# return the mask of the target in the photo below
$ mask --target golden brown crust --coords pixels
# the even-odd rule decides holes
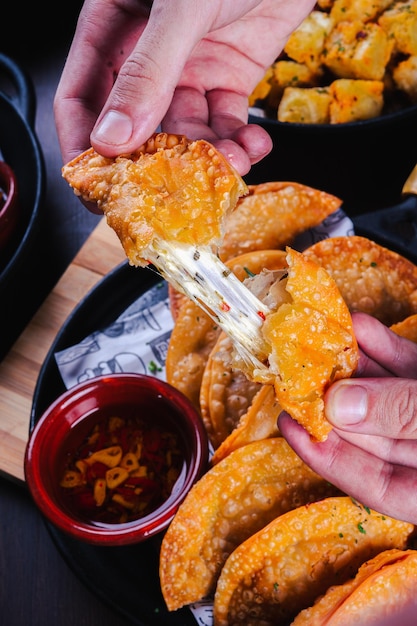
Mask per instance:
[[[277,181],[248,186],[249,194],[239,199],[235,209],[226,217],[224,238],[219,253],[223,261],[252,250],[282,249],[291,244],[296,235],[319,224],[327,217],[338,209],[342,203],[340,199],[332,195],[299,183]]]
[[[205,474],[188,494],[163,538],[160,557],[160,572],[161,588],[169,610],[175,610],[186,604],[197,601],[212,592],[226,558],[243,541],[281,514],[298,506],[337,493],[336,489],[310,469],[292,450],[282,437],[265,441],[258,441],[239,448]]]
[[[417,267],[412,262],[398,254],[366,238],[358,236],[349,236],[324,239],[309,248],[303,253],[309,258],[324,267],[335,280],[351,312],[358,311],[367,313],[389,326],[402,320],[406,317],[417,312]]]
[[[329,588],[324,595],[315,602],[313,606],[305,609],[296,617],[291,626],[345,626],[349,624],[356,626],[367,626],[373,624],[401,624],[398,616],[403,609],[407,608],[408,615],[415,614],[417,607],[417,551],[393,549],[382,552],[362,565],[354,578],[341,585],[334,585]]]
[[[146,251],[154,239],[168,240],[201,246],[219,244],[223,236],[224,219],[228,212],[234,208],[239,196],[248,192],[245,183],[223,156],[210,143],[203,140],[189,141],[185,137],[160,133],[154,135],[133,154],[119,156],[114,159],[106,158],[90,149],[63,167],[62,172],[64,177],[74,190],[86,200],[94,202],[101,208],[109,224],[116,232],[132,265],[143,265],[147,263]]]
[[[357,367],[359,352],[353,329],[351,315],[334,280],[325,269],[297,251],[287,248],[288,277],[285,289],[290,299],[279,306],[274,305],[263,324],[262,333],[269,346],[269,362],[266,372],[249,371],[248,376],[260,382],[274,384],[277,399],[281,406],[308,431],[315,441],[325,441],[332,427],[324,416],[324,396],[327,389],[335,380],[352,376]],[[237,366],[245,371],[245,365],[237,361]],[[282,278],[278,278],[277,285],[282,285]]]
[[[217,584],[214,603],[214,621],[217,626],[243,625],[248,626],[284,626],[304,608],[309,606],[333,584],[340,584],[354,576],[360,565],[382,551],[391,548],[405,548],[415,526],[380,514],[362,506],[348,497],[330,497],[279,516],[264,528],[250,537],[236,548],[226,561]]]
[[[390,326],[391,330],[400,336],[406,338],[415,343],[417,343],[417,313],[407,317],[407,318]]]

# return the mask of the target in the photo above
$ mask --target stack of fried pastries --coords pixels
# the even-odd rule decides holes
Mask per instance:
[[[211,327],[210,347],[202,359],[199,394],[194,394],[214,450],[210,469],[186,498],[163,539],[160,561],[161,586],[168,609],[173,610],[213,595],[214,626],[288,625],[347,626],[375,623],[415,604],[417,596],[417,559],[413,525],[382,516],[353,501],[345,494],[337,494],[329,484],[327,495],[315,490],[326,489],[324,483],[308,480],[303,502],[298,493],[309,471],[280,437],[276,422],[281,409],[272,385],[256,386],[233,367],[233,345],[225,334]],[[311,246],[303,255],[323,266],[334,279],[350,311],[363,311],[377,318],[398,334],[417,342],[417,267],[405,258],[363,237],[350,236],[325,239]],[[181,352],[185,356],[187,347],[198,346],[194,336],[189,343],[182,316],[191,316],[192,306],[184,301],[176,316],[182,336]],[[270,485],[279,488],[286,475],[288,479],[282,492],[276,492],[277,499],[257,497]],[[253,480],[254,464],[246,456],[256,450],[264,461],[255,463],[260,474]],[[169,350],[172,372],[177,348],[176,328]],[[273,445],[281,457],[276,466],[268,461]],[[247,478],[243,496],[233,489]],[[297,494],[298,504],[290,503],[293,493]],[[253,515],[262,528],[255,530]],[[182,388],[187,394],[187,380],[185,376]],[[264,251],[265,264],[270,252]],[[258,505],[264,514],[259,518]]]
[[[416,553],[413,548],[414,525],[381,515],[354,501],[309,469],[280,436],[276,421],[283,407],[305,426],[314,440],[324,440],[330,428],[323,415],[323,395],[334,379],[354,374],[357,354],[350,313],[364,310],[412,341],[417,341],[417,268],[407,260],[367,239],[354,236],[331,238],[318,242],[301,254],[291,248],[296,235],[315,226],[338,209],[342,201],[329,194],[293,182],[267,183],[245,189],[244,183],[207,142],[191,142],[157,135],[135,154],[107,160],[89,151],[63,169],[66,179],[87,200],[96,201],[119,236],[132,264],[146,264],[146,252],[155,233],[162,241],[168,227],[171,240],[181,236],[187,244],[220,242],[217,253],[228,269],[273,308],[262,329],[272,346],[267,373],[257,374],[240,365],[231,340],[197,303],[171,287],[171,307],[175,323],[169,346],[166,365],[167,380],[188,396],[201,413],[214,452],[209,470],[190,491],[163,538],[160,556],[161,590],[170,611],[212,596],[215,626],[311,624],[370,624],[357,616],[370,599],[370,589],[378,589],[372,605],[394,611],[399,605],[392,601],[407,578],[411,592],[403,591],[400,604],[405,605],[417,596]],[[204,200],[195,231],[190,221],[200,199]],[[210,224],[208,240],[205,218]]]
[[[193,304],[185,299],[176,299],[172,289],[171,294],[175,324],[168,351],[167,368],[168,380],[183,391],[199,408],[214,450],[210,469],[186,498],[163,539],[160,560],[161,589],[170,611],[212,597],[215,626],[258,625],[354,626],[375,623],[417,603],[417,558],[413,525],[388,518],[366,508],[312,474],[279,435],[277,420],[281,407],[273,387],[268,384],[255,383],[235,367],[232,340]],[[303,255],[325,269],[334,280],[350,312],[361,311],[374,316],[400,335],[417,342],[417,267],[402,256],[363,237],[347,236],[323,239],[306,250]],[[291,245],[294,234],[287,239],[283,237],[277,249],[247,250],[225,261],[242,280],[264,269],[286,268],[285,246]],[[292,187],[293,210],[298,187]]]

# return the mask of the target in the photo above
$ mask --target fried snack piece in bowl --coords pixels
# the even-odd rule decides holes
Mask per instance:
[[[304,253],[310,259],[324,267],[335,280],[351,312],[358,311],[370,314],[389,326],[400,321],[412,314],[417,313],[417,266],[403,256],[364,237],[356,236],[327,238],[309,247]]]
[[[209,470],[195,485],[181,505],[163,538],[160,555],[160,578],[163,595],[169,611],[173,611],[185,605],[198,601],[214,591],[216,582],[226,558],[238,545],[278,516],[301,505],[340,492],[314,472],[296,455],[282,437],[251,443],[233,452],[225,459]]]
[[[229,455],[232,451],[237,449],[252,442],[280,436],[280,432],[278,428],[277,421],[279,415],[282,410],[276,398],[274,389],[272,385],[262,385],[254,397],[246,413],[240,419],[237,425],[221,444],[215,449],[211,459],[211,464],[214,465]]]
[[[343,583],[354,576],[362,564],[384,550],[395,548],[404,549],[414,530],[414,525],[382,515],[361,505],[346,496],[334,496],[296,509],[283,514],[239,545],[228,558],[218,579],[214,601],[214,623],[218,626],[228,626],[241,624],[245,626],[286,626],[300,611],[309,606],[332,585]]]
[[[361,626],[402,623],[401,612],[407,610],[407,616],[416,615],[417,609],[417,550],[385,550],[362,565],[353,579],[341,585],[330,587],[322,597],[317,600],[313,606],[303,610],[292,622],[290,626]]]
[[[341,206],[342,202],[339,198],[327,193],[299,183],[291,182],[269,182],[256,185],[249,185],[249,194],[240,198],[234,210],[227,215],[225,222],[225,235],[219,250],[220,259],[226,260],[252,250],[283,249],[299,234],[310,228],[316,226]]]
[[[203,374],[210,354],[221,332],[220,327],[193,301],[183,296],[182,303],[178,312],[170,339],[166,357],[166,373],[167,381],[181,391],[200,409],[200,390]],[[261,250],[251,252],[241,255],[226,262],[226,266],[242,281],[251,274],[257,274],[265,268],[272,270],[285,268],[287,264],[285,251],[279,250]]]

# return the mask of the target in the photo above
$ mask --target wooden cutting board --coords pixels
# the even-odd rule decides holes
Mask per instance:
[[[33,394],[41,366],[56,335],[72,310],[103,276],[127,258],[116,235],[103,218],[83,246],[73,261],[0,364],[0,473],[6,476],[24,482],[23,459],[28,436],[30,416]]]

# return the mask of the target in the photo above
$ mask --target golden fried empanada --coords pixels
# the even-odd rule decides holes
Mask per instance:
[[[282,437],[250,443],[233,452],[225,459],[212,468],[196,483],[179,508],[162,541],[160,556],[160,578],[163,595],[169,610],[175,610],[187,604],[195,602],[214,591],[216,580],[227,557],[239,544],[280,514],[304,504],[340,492],[310,469],[294,452]]]
[[[211,459],[212,466],[214,465],[230,454],[234,450],[251,442],[279,436],[280,434],[277,424],[277,420],[282,409],[276,398],[274,389],[272,385],[262,385],[254,397],[247,411],[241,417],[237,425],[221,444],[215,449]]]
[[[362,565],[354,578],[341,585],[330,587],[322,597],[317,600],[313,606],[303,610],[294,620],[290,626],[362,626],[388,624],[403,624],[403,610],[407,610],[408,619],[417,615],[417,550],[385,550]]]
[[[238,546],[227,559],[217,583],[214,602],[214,623],[218,626],[260,626],[284,626],[303,609],[308,607],[332,585],[343,583],[355,575],[360,565],[384,550],[393,548],[404,549],[415,528],[412,524],[396,520],[362,506],[347,496],[327,498],[282,514]]]
[[[262,384],[257,383],[248,378],[244,373],[233,366],[233,341],[222,331],[210,353],[202,378],[200,390],[200,405],[201,415],[211,443],[214,449],[218,448],[236,427],[242,415],[246,413]]]
[[[277,311],[269,302],[263,301],[222,262],[214,249],[224,243],[225,222],[240,197],[248,191],[245,183],[222,155],[207,141],[189,141],[185,137],[158,133],[133,154],[110,159],[100,156],[92,148],[62,168],[63,175],[75,191],[86,200],[95,202],[103,211],[109,224],[117,232],[131,265],[145,265],[151,261],[168,281],[199,305],[233,340],[238,357],[236,365],[257,383],[274,383],[278,399],[284,409],[307,428],[314,439],[325,440],[330,427],[324,418],[323,395],[329,384],[338,378],[350,376],[355,370],[358,352],[347,309],[335,283],[321,267],[301,260],[302,256],[291,249],[287,250],[288,274],[286,301]]]
[[[324,239],[309,248],[303,253],[310,259],[324,267],[335,280],[351,312],[358,311],[370,314],[389,326],[417,312],[417,266],[402,256],[364,237],[356,236],[347,236]]]
[[[299,183],[277,181],[248,186],[249,194],[239,199],[234,211],[228,214],[225,221],[224,238],[219,250],[220,257],[225,260],[252,250],[282,249],[291,244],[295,236],[319,224],[327,217],[341,206],[341,200],[335,196]]]
[[[288,278],[280,276],[271,285],[266,300],[272,312],[267,316],[261,330],[269,349],[268,366],[266,370],[247,372],[248,376],[260,382],[274,384],[277,398],[283,409],[307,429],[314,440],[321,441],[326,439],[332,427],[324,415],[324,395],[330,384],[339,379],[351,376],[356,368],[358,360],[358,346],[354,336],[351,315],[334,280],[325,269],[302,254],[287,248]],[[237,366],[245,372],[245,364],[240,362],[238,354],[236,361]],[[254,284],[263,278],[262,274],[252,279]]]

